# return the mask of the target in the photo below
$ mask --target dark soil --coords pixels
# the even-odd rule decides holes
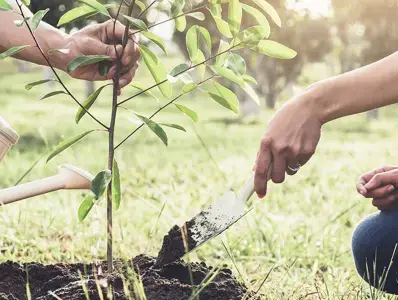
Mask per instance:
[[[195,222],[191,221],[185,223],[181,228],[176,225],[170,230],[166,236],[164,236],[163,241],[162,247],[158,255],[156,262],[156,266],[162,266],[166,264],[170,263],[184,256],[188,252],[196,248],[197,244],[195,240],[192,237],[191,229],[194,223]],[[181,231],[183,227],[185,234]]]
[[[185,262],[179,261],[160,267],[155,266],[155,258],[144,255],[140,255],[127,262],[115,261],[115,271],[113,275],[103,275],[106,271],[106,262],[95,265],[71,264],[44,265],[35,263],[21,264],[10,262],[0,264],[0,299],[19,300],[27,299],[27,286],[29,286],[31,299],[44,300],[56,299],[71,300],[86,300],[83,284],[91,300],[101,299],[99,293],[103,293],[105,299],[107,299],[107,291],[112,287],[112,299],[138,299],[134,295],[134,286],[130,279],[130,284],[123,283],[134,276],[132,270],[136,271],[140,276],[148,300],[187,300],[198,287],[212,269],[207,267],[205,263],[193,263],[188,266]],[[200,300],[227,300],[242,299],[247,293],[247,289],[241,284],[237,282],[229,269],[222,269],[210,284],[206,286],[200,294]],[[125,293],[125,287],[130,291],[130,298]],[[191,277],[189,273],[189,266],[192,274],[193,285],[191,285]]]

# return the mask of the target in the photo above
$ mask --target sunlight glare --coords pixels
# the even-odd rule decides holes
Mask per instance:
[[[303,0],[299,1],[293,0],[288,0],[286,1],[287,7],[290,9],[303,10],[309,10],[312,15],[315,16],[325,16],[329,14],[330,12],[330,0]]]

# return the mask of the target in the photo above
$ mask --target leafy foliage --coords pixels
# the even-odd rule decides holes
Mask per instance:
[[[110,57],[105,55],[89,55],[85,56],[80,56],[75,58],[75,59],[68,63],[67,68],[67,72],[69,73],[80,67],[81,67],[93,64],[110,59]]]
[[[0,53],[0,60],[1,60],[7,57],[14,55],[28,47],[30,46],[28,45],[24,45],[26,46],[17,46],[13,47],[2,53]]]
[[[95,196],[95,200],[99,200],[101,198],[105,191],[112,178],[112,171],[110,170],[103,170],[96,175],[92,182],[92,186],[91,190],[94,194]]]
[[[76,115],[75,119],[76,123],[80,123],[79,122],[83,117],[86,113],[86,111],[88,111],[97,99],[100,94],[104,88],[108,86],[109,85],[104,85],[98,89],[93,93],[83,102],[82,107],[79,107],[79,109]]]
[[[49,155],[47,159],[47,163],[48,162],[53,158],[65,150],[85,137],[89,134],[93,132],[95,130],[90,130],[81,134],[66,140],[59,144]]]

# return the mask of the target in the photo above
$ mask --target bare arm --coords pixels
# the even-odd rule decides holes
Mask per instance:
[[[310,102],[313,101],[312,105],[317,109],[319,119],[324,123],[345,116],[363,112],[398,102],[398,52],[393,54],[377,62],[367,66],[321,82],[314,86],[314,96]]]
[[[321,127],[325,123],[338,118],[367,111],[398,102],[398,52],[394,54],[368,66],[317,83],[310,87],[301,95],[290,101],[274,115],[267,127],[266,132],[262,140],[255,167],[255,190],[260,197],[265,197],[267,190],[267,178],[268,170],[273,166],[271,179],[276,183],[282,183],[285,178],[285,173],[293,175],[297,172],[293,170],[305,164],[314,154],[321,135]]]
[[[68,63],[78,56],[87,55],[108,55],[114,63],[107,76],[100,76],[97,65],[91,65],[79,68],[69,74],[73,77],[88,80],[105,80],[113,78],[116,71],[116,60],[117,56],[116,51],[121,55],[122,51],[121,42],[123,38],[125,27],[117,21],[115,27],[112,19],[104,23],[88,26],[74,34],[70,35],[64,33],[60,30],[42,21],[34,34],[43,52],[50,61],[53,66],[61,70],[65,71]],[[24,60],[43,65],[48,65],[38,48],[25,23],[20,29],[13,22],[17,20],[23,20],[20,14],[20,9],[14,0],[7,0],[14,8],[14,12],[4,11],[0,11],[0,53],[15,46],[28,45],[31,46],[18,53],[14,57]],[[122,88],[132,81],[133,77],[138,66],[139,53],[136,41],[129,39],[122,57],[122,75],[120,79],[120,87]],[[67,53],[59,53],[48,56],[48,51],[52,49],[68,49]],[[33,16],[29,9],[22,5],[25,17]],[[118,44],[115,51],[114,45],[105,44],[110,40],[115,40]]]

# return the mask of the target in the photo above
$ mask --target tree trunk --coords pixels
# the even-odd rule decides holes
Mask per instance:
[[[266,102],[267,108],[273,109],[275,108],[276,96],[274,91],[269,91],[266,96]]]

